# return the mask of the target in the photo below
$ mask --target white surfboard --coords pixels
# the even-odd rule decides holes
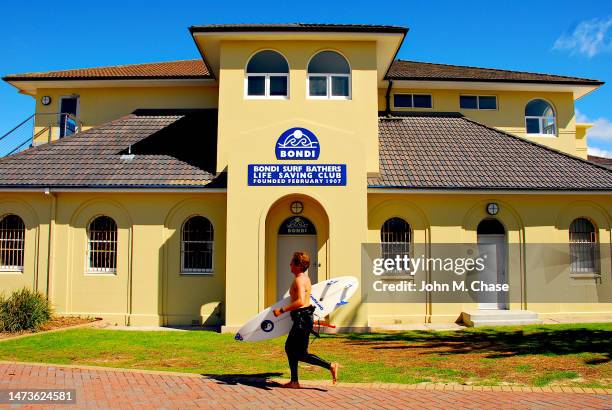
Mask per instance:
[[[284,298],[261,312],[245,324],[236,334],[235,339],[242,341],[259,341],[278,337],[289,333],[293,322],[288,312],[282,314],[278,317],[274,317],[273,310],[290,304],[290,298],[287,293]],[[345,276],[327,280],[316,284],[312,286],[311,297],[310,303],[316,308],[313,314],[315,320],[322,320],[328,315],[339,307],[349,303],[348,300],[356,291],[359,284],[356,278],[349,276]]]

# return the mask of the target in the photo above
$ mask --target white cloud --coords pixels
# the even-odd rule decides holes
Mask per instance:
[[[602,149],[595,147],[588,147],[588,155],[598,156],[599,157],[612,158],[612,150],[608,150]]]
[[[607,118],[601,117],[594,120],[589,119],[586,115],[577,110],[576,111],[576,121],[584,123],[592,123],[593,127],[587,130],[587,136],[589,140],[612,141],[612,121],[608,120]]]
[[[590,20],[580,22],[571,34],[564,34],[557,39],[553,45],[553,49],[570,51],[573,54],[582,54],[591,57],[603,52],[608,52],[612,51],[612,41],[610,38],[609,31],[612,31],[612,17],[605,19],[601,19],[597,18]]]

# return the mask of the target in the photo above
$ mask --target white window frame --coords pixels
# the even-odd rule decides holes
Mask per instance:
[[[213,224],[211,220],[205,216],[199,215],[193,215],[187,218],[181,226],[180,237],[180,275],[204,275],[211,276],[214,274],[215,266],[215,246],[214,242],[215,236],[215,229]],[[194,243],[209,243],[211,246],[211,269],[201,269],[185,268],[184,250],[184,246],[185,242]],[[213,241],[183,241],[183,233],[184,227],[187,222],[193,218],[198,216],[201,216],[207,220],[211,225],[212,230],[213,234]]]
[[[289,85],[289,73],[245,73],[244,92],[244,99],[261,99],[280,100],[284,100],[289,99],[290,88]],[[286,95],[282,96],[270,96],[270,77],[285,77],[287,85],[287,91]],[[248,95],[248,87],[249,77],[265,77],[265,85],[264,89],[265,93],[264,95]]]
[[[423,93],[394,93],[392,103],[394,111],[396,109],[400,110],[405,109],[429,110],[433,110],[434,106],[433,94]],[[431,100],[431,107],[415,107],[414,104],[414,97],[415,95],[424,96],[429,96]],[[411,106],[409,107],[396,106],[395,103],[395,97],[396,95],[400,95],[405,96],[410,95],[411,97]]]
[[[539,137],[552,138],[557,137],[556,115],[552,116],[525,116],[525,134],[528,136],[534,136]],[[539,132],[535,133],[528,133],[527,120],[529,119],[537,119],[539,126]],[[543,133],[544,127],[544,120],[552,120],[554,128],[554,133]]]
[[[86,267],[85,275],[90,276],[116,276],[117,272],[117,266],[119,262],[118,254],[119,250],[119,231],[117,223],[115,219],[107,215],[97,215],[96,217],[92,218],[87,226],[86,232],[87,238]],[[108,217],[114,221],[116,228],[115,249],[115,268],[97,268],[91,266],[91,246],[92,242],[101,243],[107,243],[114,242],[111,240],[98,240],[92,241],[90,237],[90,228],[93,221],[102,216]]]
[[[308,73],[307,80],[307,98],[315,100],[352,100],[352,74],[330,73]],[[310,95],[310,77],[326,77],[326,96],[314,96]],[[332,77],[344,77],[348,78],[348,96],[332,96]]]
[[[486,95],[464,94],[460,94],[460,109],[463,110],[474,110],[491,111],[495,111],[499,110],[499,100],[497,96],[498,95]],[[477,103],[477,108],[465,108],[461,107],[461,97],[476,97]],[[491,97],[495,98],[496,106],[496,108],[480,108],[480,98],[483,97]]]

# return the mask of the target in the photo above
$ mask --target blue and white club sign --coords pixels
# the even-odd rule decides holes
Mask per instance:
[[[315,160],[319,158],[320,150],[319,142],[316,136],[308,129],[298,127],[294,127],[287,130],[281,134],[277,141],[275,151],[277,160]]]

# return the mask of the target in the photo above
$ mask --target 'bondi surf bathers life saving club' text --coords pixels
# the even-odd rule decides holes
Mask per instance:
[[[248,185],[254,186],[346,186],[346,164],[305,164],[291,163],[289,164],[248,164]],[[316,136],[308,129],[296,127],[287,130],[281,134],[276,143],[275,151],[277,160],[317,160],[320,153],[320,145]]]

